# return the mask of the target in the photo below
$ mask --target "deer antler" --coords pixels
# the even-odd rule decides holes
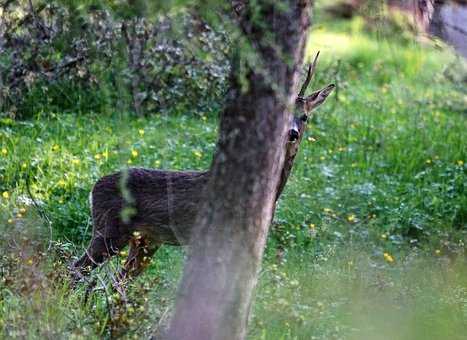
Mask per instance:
[[[305,94],[305,92],[310,83],[316,69],[317,62],[320,52],[321,51],[318,51],[315,57],[313,62],[309,67],[306,79],[298,95],[298,98],[303,99],[303,97]]]

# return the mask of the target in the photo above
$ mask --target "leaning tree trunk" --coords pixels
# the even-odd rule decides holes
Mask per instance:
[[[277,188],[284,159],[285,137],[295,98],[297,82],[310,21],[311,0],[257,0],[239,11],[239,24],[243,33],[243,41],[248,41],[251,47],[238,46],[231,78],[231,87],[221,119],[218,147],[211,168],[211,177],[206,189],[206,200],[202,202],[194,232],[191,239],[191,248],[179,290],[175,313],[168,332],[169,339],[241,339],[245,337],[249,311],[271,219],[274,211]],[[252,50],[255,56],[252,61]]]

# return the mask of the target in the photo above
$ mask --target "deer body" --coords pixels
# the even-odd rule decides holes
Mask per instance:
[[[123,279],[130,275],[138,275],[161,244],[184,245],[188,243],[198,210],[198,204],[203,201],[204,189],[209,179],[209,171],[200,172],[192,171],[168,171],[138,168],[134,168],[103,177],[97,181],[92,191],[91,203],[92,207],[93,232],[90,244],[84,255],[72,265],[72,271],[78,279],[129,244],[129,254],[119,278]],[[284,162],[276,193],[276,201],[283,191],[304,133],[309,113],[323,102],[333,89],[335,85],[330,85],[304,98],[304,93],[313,75],[317,60],[318,54],[309,69],[307,77],[296,101],[296,108],[305,113],[299,117],[294,117],[289,131],[288,138],[284,143],[286,149]]]
[[[127,237],[136,231],[143,233],[153,241],[158,243],[183,244],[187,243],[190,229],[197,212],[197,205],[202,199],[203,189],[209,177],[209,173],[189,171],[183,172],[136,168],[132,168],[127,171],[127,180],[122,183],[122,178],[126,174],[120,172],[112,175],[103,177],[95,184],[92,195],[92,212],[96,230],[103,233],[108,238],[117,239],[121,236]],[[123,184],[129,192],[129,199],[122,198],[121,189]],[[126,206],[128,210],[128,222],[122,221],[122,211]],[[116,224],[120,227],[116,230],[105,227]]]
[[[93,225],[93,234],[90,246],[84,255],[74,264],[75,268],[82,270],[87,267],[91,269],[121,250],[130,243],[130,262],[134,262],[132,268],[126,268],[127,272],[141,270],[137,257],[141,251],[146,255],[152,255],[161,244],[183,245],[188,243],[192,226],[196,217],[198,203],[202,201],[203,190],[209,178],[209,172],[183,171],[168,171],[138,168],[133,168],[103,177],[97,181],[93,188],[91,196],[91,205]]]

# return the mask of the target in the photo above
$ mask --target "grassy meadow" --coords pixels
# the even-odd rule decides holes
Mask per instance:
[[[251,318],[249,338],[256,339],[467,339],[467,267],[465,247],[467,232],[467,156],[467,90],[458,77],[467,73],[466,62],[458,59],[446,48],[436,48],[432,42],[419,42],[399,36],[366,32],[363,21],[358,18],[346,23],[316,23],[307,52],[308,60],[321,49],[321,59],[313,88],[332,82],[339,87],[310,123],[291,177],[279,203],[269,239]],[[88,195],[93,183],[101,176],[128,166],[139,166],[170,169],[205,169],[209,166],[217,136],[217,112],[196,113],[185,111],[139,118],[122,112],[78,114],[55,112],[38,112],[35,118],[22,121],[0,119],[0,338],[146,338],[167,324],[183,264],[184,250],[166,246],[158,251],[147,271],[128,287],[128,303],[124,303],[106,282],[123,259],[118,258],[100,268],[94,275],[99,284],[86,300],[86,285],[71,289],[66,266],[82,252],[90,236]],[[31,201],[28,191],[32,192],[39,209]]]

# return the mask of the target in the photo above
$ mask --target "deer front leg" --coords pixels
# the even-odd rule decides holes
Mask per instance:
[[[121,282],[127,280],[140,274],[145,267],[149,264],[152,256],[157,250],[160,246],[157,244],[151,243],[146,237],[142,236],[136,231],[129,243],[129,253],[124,265],[121,271],[119,272],[118,277]]]

